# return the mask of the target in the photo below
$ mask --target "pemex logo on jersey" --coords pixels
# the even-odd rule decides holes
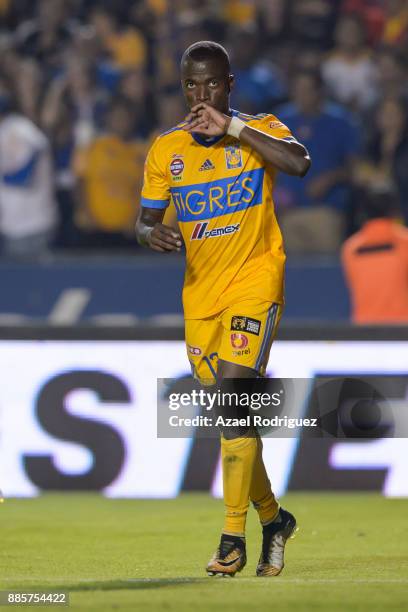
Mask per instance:
[[[206,230],[210,222],[204,222],[202,223],[197,223],[194,228],[191,236],[190,240],[201,240],[204,238],[210,238],[222,236],[235,233],[239,231],[240,225],[239,223],[226,226],[222,227],[218,227],[211,230]]]

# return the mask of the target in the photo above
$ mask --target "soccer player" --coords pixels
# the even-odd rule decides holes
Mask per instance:
[[[184,52],[181,62],[182,89],[190,112],[185,121],[157,138],[150,150],[146,161],[141,211],[135,228],[139,243],[160,252],[180,251],[183,237],[186,250],[187,265],[183,294],[187,353],[195,377],[205,384],[210,382],[221,385],[230,379],[256,378],[264,375],[272,342],[282,312],[283,294],[284,254],[281,235],[274,213],[272,192],[277,170],[302,177],[311,165],[307,151],[275,116],[269,114],[250,116],[230,109],[229,99],[234,80],[226,50],[216,42],[204,41],[193,44]],[[285,542],[297,528],[294,516],[280,507],[273,494],[263,462],[261,439],[247,428],[223,428],[221,436],[225,521],[217,551],[207,565],[207,574],[233,575],[246,565],[245,524],[250,499],[258,512],[263,531],[262,552],[257,568],[257,576],[279,575],[283,567]],[[164,212],[171,199],[177,211],[180,233],[162,223]]]

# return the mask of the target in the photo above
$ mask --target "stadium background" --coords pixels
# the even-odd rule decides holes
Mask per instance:
[[[0,485],[6,498],[35,496],[46,491],[101,492],[111,498],[173,498],[183,491],[199,490],[220,497],[219,456],[214,446],[203,457],[193,440],[156,438],[156,378],[185,376],[189,369],[184,350],[180,292],[184,270],[183,255],[157,256],[140,249],[133,236],[145,153],[155,136],[182,119],[185,111],[179,90],[178,63],[185,46],[199,39],[215,39],[227,45],[237,79],[232,105],[247,113],[270,112],[287,114],[294,101],[294,84],[300,71],[322,71],[325,99],[345,121],[354,146],[343,158],[342,204],[324,203],[336,209],[342,223],[342,241],[355,232],[365,219],[361,203],[369,188],[393,196],[399,203],[398,221],[403,225],[408,219],[408,192],[403,163],[408,159],[407,96],[408,3],[404,0],[172,0],[116,1],[70,0],[0,0],[0,97],[6,93],[8,110],[25,117],[41,131],[54,168],[48,179],[48,204],[39,214],[39,241],[23,235],[17,240],[3,226],[0,265]],[[287,273],[287,306],[279,335],[271,354],[269,373],[284,377],[314,378],[325,375],[394,377],[402,400],[407,398],[408,328],[404,324],[354,325],[351,320],[350,300],[342,269],[339,244],[319,249],[312,243],[289,251]],[[279,495],[294,491],[372,491],[391,497],[408,497],[406,440],[383,439],[371,441],[333,440],[306,448],[300,440],[266,441],[265,459]],[[280,217],[300,207],[288,184],[279,184],[274,198]],[[4,189],[0,199],[1,214],[11,205]],[[113,196],[122,214],[107,213]],[[388,133],[398,134],[383,157]],[[74,508],[77,498],[66,494],[67,507]],[[321,204],[322,196],[310,197],[309,205]],[[320,134],[311,143],[319,149]]]
[[[27,118],[45,135],[54,170],[48,177],[50,198],[45,211],[36,210],[44,225],[36,233],[48,236],[46,241],[32,241],[32,234],[14,239],[13,228],[2,228],[0,323],[3,327],[3,376],[11,367],[11,353],[18,359],[2,389],[1,483],[6,495],[33,494],[40,491],[25,473],[21,459],[27,454],[52,454],[69,475],[91,472],[92,457],[75,445],[60,440],[71,433],[59,431],[58,443],[39,421],[35,399],[49,380],[66,371],[97,370],[102,362],[101,348],[107,351],[105,372],[111,371],[109,341],[125,340],[123,351],[130,347],[130,374],[116,371],[130,389],[126,414],[134,413],[138,429],[154,433],[155,401],[151,388],[142,412],[139,399],[156,377],[186,375],[188,366],[182,345],[181,291],[184,266],[183,255],[159,256],[140,249],[131,232],[137,214],[144,156],[153,138],[182,118],[185,112],[179,89],[178,63],[184,47],[198,39],[219,39],[229,49],[237,80],[231,104],[246,112],[270,111],[290,116],[297,104],[296,81],[300,73],[319,70],[323,76],[325,103],[344,119],[344,142],[339,144],[350,156],[333,153],[333,164],[343,162],[347,173],[342,179],[342,204],[327,191],[326,209],[336,210],[344,222],[342,240],[359,228],[364,219],[361,202],[368,187],[398,195],[401,224],[408,209],[408,195],[398,170],[407,156],[406,124],[407,101],[406,58],[408,23],[406,2],[344,1],[295,2],[236,0],[213,2],[151,0],[143,2],[108,2],[44,0],[33,2],[1,2],[0,93],[8,95],[8,113]],[[334,340],[340,341],[338,371],[359,374],[367,372],[405,374],[406,359],[388,361],[393,340],[408,340],[407,329],[365,329],[351,324],[350,300],[340,263],[340,246],[317,247],[315,238],[307,246],[289,248],[286,284],[286,309],[280,336],[283,350],[294,352],[280,375],[313,377],[324,372]],[[387,162],[378,157],[378,145],[394,127],[383,126],[384,104],[391,101],[404,107],[402,134]],[[305,210],[323,202],[324,194],[294,203],[291,182],[277,186],[275,198],[278,215],[284,220],[287,211]],[[170,488],[152,484],[151,495],[176,495],[183,482],[190,447],[179,460],[176,483]],[[312,160],[322,176],[331,169],[321,167],[318,150],[327,146],[317,128],[308,139],[308,147],[317,151]],[[120,104],[126,135],[112,137],[112,108]],[[23,374],[27,384],[20,398],[14,386],[21,376],[22,362],[27,373],[37,371],[35,363],[45,364],[37,378]],[[382,479],[367,478],[373,488],[383,489],[387,467],[368,461],[367,470],[385,470]],[[5,441],[14,440],[22,419],[29,424],[23,443],[11,449]],[[3,188],[0,204],[4,217],[14,202]],[[343,343],[363,341],[361,361],[350,361],[355,345]],[[145,353],[162,341],[153,360],[156,368],[148,369]],[[309,342],[316,342],[319,358],[308,368]],[[95,407],[91,417],[104,423],[106,410]],[[127,495],[150,494],[141,488],[117,489]],[[280,363],[278,342],[272,354],[270,370]],[[281,479],[289,483],[293,456]],[[165,454],[165,440],[157,450],[158,463]],[[29,182],[20,186],[23,194],[37,187]],[[61,342],[67,342],[63,360],[59,360]],[[56,339],[46,345],[29,339]],[[24,225],[22,210],[13,223]],[[209,479],[196,477],[210,491]],[[114,207],[126,211],[115,219]],[[118,197],[119,183],[127,187]],[[144,435],[143,445],[154,444]],[[75,337],[87,343],[75,345]],[[43,481],[45,489],[56,485]],[[350,487],[358,486],[351,475]],[[350,138],[356,147],[347,149]],[[119,153],[114,143],[123,145]],[[85,479],[93,489],[92,478]],[[407,494],[406,487],[396,493]]]
[[[396,406],[403,410],[407,395],[408,320],[396,322],[383,311],[382,324],[355,325],[341,261],[341,243],[364,224],[364,202],[374,193],[392,199],[397,224],[408,222],[407,56],[408,0],[0,0],[0,486],[6,502],[1,505],[0,589],[67,590],[79,609],[223,610],[269,609],[272,604],[282,610],[401,610],[406,608],[406,499],[408,495],[406,438],[379,437],[375,439],[265,439],[265,459],[273,486],[285,506],[295,513],[302,529],[295,545],[288,546],[286,572],[268,584],[252,577],[259,549],[259,527],[252,509],[248,517],[248,569],[233,583],[203,579],[203,567],[216,541],[223,512],[218,445],[187,438],[157,437],[157,377],[179,378],[188,374],[180,295],[184,269],[183,255],[159,256],[138,248],[134,236],[144,158],[153,138],[183,118],[185,110],[179,89],[178,63],[185,46],[199,39],[216,39],[228,47],[237,80],[231,105],[247,113],[272,112],[281,115],[313,152],[314,183],[309,190],[282,178],[274,194],[279,221],[306,213],[317,204],[337,220],[338,236],[328,241],[329,231],[312,219],[299,247],[287,234],[286,312],[267,368],[270,375],[315,381],[328,376],[362,377],[392,390]],[[317,70],[323,77],[322,100],[345,129],[312,129],[313,125],[295,125],[296,109],[307,98],[313,107],[313,87],[299,87],[298,74],[315,75]],[[13,151],[3,129],[10,116],[31,134],[17,165],[10,165]],[[32,181],[41,159],[53,170]]]

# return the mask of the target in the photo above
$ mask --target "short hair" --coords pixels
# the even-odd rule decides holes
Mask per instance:
[[[188,61],[197,62],[201,62],[210,60],[214,60],[221,63],[225,69],[225,70],[229,75],[230,69],[230,61],[228,53],[222,45],[213,41],[201,41],[194,43],[187,48],[183,54],[181,61],[181,69]]]

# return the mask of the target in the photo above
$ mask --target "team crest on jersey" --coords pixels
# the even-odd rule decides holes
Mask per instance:
[[[181,176],[184,170],[184,164],[183,160],[179,157],[176,157],[171,161],[170,166],[170,171],[174,180],[181,180]]]
[[[226,165],[227,169],[236,169],[242,167],[242,158],[241,149],[236,146],[229,146],[224,149],[225,153]]]
[[[259,335],[261,325],[261,321],[247,317],[241,316],[233,316],[231,320],[231,330],[244,331],[252,334]]]

